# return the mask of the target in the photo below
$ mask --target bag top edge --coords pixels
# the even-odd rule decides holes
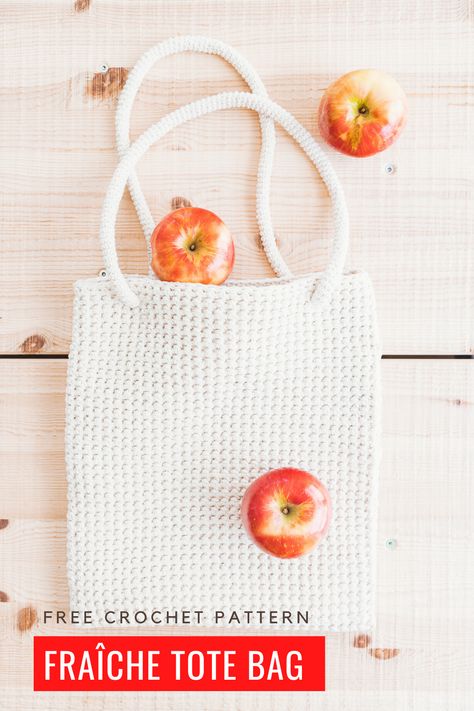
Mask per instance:
[[[221,289],[223,287],[237,289],[251,287],[266,287],[288,285],[298,282],[305,282],[318,281],[324,272],[299,274],[291,277],[273,277],[250,279],[230,279],[219,285],[185,282],[163,281],[149,275],[127,275],[127,280],[136,287],[150,286],[154,288],[177,289],[185,289],[197,291]],[[106,274],[102,273],[97,276],[77,280],[74,284],[74,289],[92,289],[98,286],[105,286],[110,284]],[[368,275],[366,271],[353,270],[343,274],[343,280],[368,280]]]

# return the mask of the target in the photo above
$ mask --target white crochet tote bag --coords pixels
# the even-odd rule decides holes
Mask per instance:
[[[149,51],[132,71],[122,95],[117,116],[118,144],[122,157],[107,190],[102,213],[100,237],[107,276],[82,280],[75,284],[73,332],[68,371],[66,449],[68,481],[68,570],[71,609],[90,610],[99,625],[108,611],[140,612],[139,620],[164,619],[166,612],[202,611],[201,624],[216,624],[215,611],[223,611],[220,625],[237,623],[264,626],[273,611],[271,628],[295,629],[285,612],[295,620],[298,610],[309,620],[302,628],[313,631],[368,630],[374,623],[374,556],[379,374],[379,353],[372,287],[365,273],[343,273],[348,239],[348,221],[342,189],[326,157],[310,135],[287,111],[268,99],[260,81],[243,57],[221,43],[198,37],[181,37],[161,44]],[[114,225],[127,179],[147,237],[155,227],[133,169],[147,149],[176,126],[214,111],[236,107],[250,109],[260,114],[263,140],[258,174],[257,213],[262,242],[276,278],[228,282],[219,286],[163,282],[152,276],[124,276],[117,260]],[[274,120],[292,136],[319,171],[333,201],[334,233],[329,263],[323,272],[293,277],[277,248],[267,208],[274,139]],[[315,474],[329,488],[334,513],[328,536],[310,555],[284,561],[264,554],[246,536],[239,517],[241,497],[251,481],[265,471],[282,466],[300,467]],[[243,74],[254,93],[223,93],[188,104],[156,122],[128,148],[129,112],[142,77],[157,58],[180,50],[192,50],[221,54]]]

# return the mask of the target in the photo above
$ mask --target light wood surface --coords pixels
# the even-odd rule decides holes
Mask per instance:
[[[474,459],[474,382],[471,362],[427,360],[392,360],[383,362],[384,407],[383,412],[383,456],[381,469],[378,540],[378,615],[376,633],[368,640],[352,635],[328,635],[327,691],[322,709],[382,708],[370,699],[384,699],[383,708],[396,710],[402,699],[410,698],[411,709],[437,708],[433,701],[444,699],[446,709],[457,695],[460,710],[472,703],[472,665],[474,661],[474,565],[471,515],[473,503],[472,466]],[[31,693],[31,635],[73,631],[77,628],[41,624],[42,610],[67,608],[67,586],[65,574],[65,527],[66,493],[63,460],[63,397],[66,373],[66,361],[6,361],[0,366],[1,425],[9,434],[2,446],[4,466],[0,480],[0,517],[10,518],[9,524],[0,531],[0,586],[9,599],[0,606],[3,649],[0,659],[0,674],[7,698],[23,698],[26,709],[40,704]],[[261,695],[261,705],[238,694],[226,709],[312,708],[312,697],[299,697],[298,705],[283,696],[278,703],[267,695]],[[143,708],[184,708],[179,696],[158,697]],[[87,708],[116,708],[116,697],[95,697],[87,702]],[[221,708],[212,695],[206,698],[206,709]],[[85,702],[80,695],[68,708],[80,709]],[[34,624],[35,612],[40,622],[25,630],[25,618]],[[51,694],[47,708],[61,708]],[[355,706],[341,705],[346,695]],[[201,634],[207,630],[193,627],[192,634]],[[176,633],[190,632],[178,627]],[[12,473],[17,472],[16,487]],[[431,705],[423,706],[428,697]],[[129,629],[112,630],[126,633]]]
[[[2,31],[0,46],[0,354],[21,356],[0,361],[0,711],[39,709],[63,711],[100,710],[271,711],[320,709],[324,711],[472,711],[474,646],[473,466],[474,360],[383,360],[384,410],[378,541],[378,621],[374,637],[328,636],[328,692],[319,695],[35,694],[31,691],[32,635],[56,633],[57,627],[41,625],[41,610],[66,607],[65,549],[64,394],[67,360],[42,358],[69,350],[73,281],[98,273],[102,266],[98,245],[99,214],[104,193],[116,162],[113,126],[116,96],[134,62],[151,45],[174,34],[207,34],[234,45],[253,63],[274,99],[292,112],[318,138],[316,111],[324,87],[347,70],[370,66],[393,73],[408,94],[409,116],[406,131],[389,151],[363,161],[329,154],[347,193],[353,237],[348,267],[369,271],[375,287],[385,354],[474,354],[474,148],[474,7],[471,0],[194,0],[0,0]],[[237,246],[236,277],[270,275],[259,245],[253,211],[259,133],[257,117],[239,110],[201,118],[173,132],[143,159],[138,170],[157,221],[168,211],[178,195],[218,213],[233,231]],[[290,139],[279,132],[271,201],[279,245],[296,273],[323,267],[331,231],[327,198],[319,180]],[[131,124],[134,137],[171,109],[208,93],[246,88],[231,68],[218,58],[190,55],[166,59],[153,70],[139,94]],[[119,213],[118,238],[121,261],[128,272],[146,272],[145,246],[128,195]]]
[[[352,249],[348,267],[368,270],[375,283],[385,353],[472,353],[474,348],[472,283],[474,220],[472,153],[469,140],[474,128],[474,92],[472,81],[474,46],[473,9],[469,0],[444,1],[378,0],[335,2],[328,0],[203,0],[169,2],[92,0],[75,11],[72,0],[2,3],[3,28],[0,70],[2,116],[0,153],[3,191],[1,218],[2,256],[0,350],[4,352],[67,352],[70,343],[71,285],[78,277],[95,275],[102,267],[97,238],[100,205],[116,160],[113,132],[114,97],[128,69],[149,45],[174,34],[201,33],[220,38],[245,53],[267,84],[270,94],[317,136],[316,111],[321,93],[330,82],[349,69],[371,66],[391,72],[401,83],[409,98],[409,120],[405,133],[391,150],[363,161],[330,153],[346,190],[352,223]],[[210,116],[176,130],[144,159],[139,169],[157,220],[169,210],[172,197],[181,194],[219,214],[233,231],[237,244],[236,276],[269,274],[257,242],[253,212],[258,128],[256,117],[236,111]],[[272,193],[275,226],[284,253],[296,273],[323,266],[330,229],[327,201],[321,184],[290,140],[280,134]],[[133,121],[134,136],[173,107],[209,93],[245,87],[234,71],[218,58],[191,55],[166,59],[152,72],[139,95]],[[130,201],[125,199],[119,222],[119,242],[124,266],[131,272],[147,270],[142,242]],[[97,73],[104,61],[113,69],[109,74]],[[384,171],[390,162],[397,168],[391,176]]]

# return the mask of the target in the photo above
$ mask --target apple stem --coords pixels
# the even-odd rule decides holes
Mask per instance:
[[[288,515],[290,511],[288,507],[286,505],[285,507],[281,509],[281,511],[284,515]]]

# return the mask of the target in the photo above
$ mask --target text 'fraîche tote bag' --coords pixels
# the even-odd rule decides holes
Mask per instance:
[[[372,287],[366,273],[343,273],[348,239],[348,223],[343,192],[329,162],[309,133],[283,108],[269,100],[259,78],[243,58],[220,42],[198,37],[181,37],[162,43],[146,53],[132,71],[120,99],[117,117],[118,145],[122,156],[105,195],[100,232],[106,275],[75,283],[73,333],[68,372],[66,450],[68,481],[68,570],[71,609],[91,611],[97,624],[111,611],[202,611],[201,623],[212,626],[216,609],[224,612],[224,624],[235,610],[245,624],[244,611],[275,611],[279,622],[283,611],[303,611],[308,620],[305,629],[326,631],[365,630],[373,626],[376,451],[378,428],[379,353]],[[155,226],[134,172],[135,164],[154,143],[176,127],[211,112],[239,107],[259,113],[263,140],[258,172],[257,215],[262,243],[276,278],[255,280],[229,280],[221,286],[159,281],[155,276],[124,276],[118,263],[115,241],[115,221],[127,180],[147,238]],[[275,135],[273,121],[289,133],[319,171],[332,199],[334,227],[329,263],[323,272],[293,277],[277,248],[269,217],[269,188]],[[322,480],[332,498],[333,516],[328,535],[310,554],[288,561],[269,556],[248,539],[240,519],[241,498],[249,484],[266,470],[290,466],[307,470]],[[155,123],[129,147],[129,113],[140,82],[156,59],[185,49],[222,55],[243,75],[253,92],[221,93],[183,106]]]

